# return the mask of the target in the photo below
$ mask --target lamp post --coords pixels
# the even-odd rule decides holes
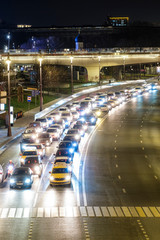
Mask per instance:
[[[43,100],[42,91],[42,59],[43,61],[42,57],[40,57],[38,58],[40,65],[40,111],[42,111]]]
[[[70,59],[71,67],[71,92],[73,95],[73,57],[71,55]]]
[[[10,115],[10,104],[11,106],[10,101],[11,103],[10,99],[11,101],[10,94],[10,69],[11,59],[10,61],[9,56],[8,54],[8,59],[6,61],[7,66],[8,78],[8,91],[7,95],[8,105],[8,117],[7,115],[8,119],[8,132],[7,136],[10,136],[8,137],[12,136],[11,130]]]
[[[98,56],[99,66],[99,87],[101,85],[100,78],[100,64],[101,56]]]
[[[10,45],[10,33],[9,31],[7,35],[8,43],[8,51],[9,53]]]
[[[125,76],[125,57],[123,57],[123,64],[124,74],[123,79],[124,81],[126,77]]]

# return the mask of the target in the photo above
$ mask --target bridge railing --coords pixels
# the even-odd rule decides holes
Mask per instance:
[[[156,47],[146,48],[137,47],[135,48],[88,48],[80,50],[70,49],[65,49],[51,50],[41,49],[42,54],[73,54],[73,55],[78,53],[79,54],[85,54],[89,53],[93,54],[98,53],[96,54],[111,53],[149,53],[160,52],[160,48]],[[10,49],[9,52],[11,55],[14,54],[35,54],[35,55],[39,54],[38,48],[37,50],[29,49]],[[1,54],[8,53],[1,50],[0,53]]]

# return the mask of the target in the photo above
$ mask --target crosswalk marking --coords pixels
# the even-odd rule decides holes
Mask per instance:
[[[11,219],[16,218],[54,218],[58,217],[62,218],[63,217],[67,218],[78,217],[107,217],[116,218],[114,217],[123,218],[133,217],[140,218],[145,217],[147,218],[160,217],[160,207],[152,206],[141,206],[143,207],[138,206],[134,207],[135,206],[128,206],[130,207],[124,206],[85,206],[65,206],[61,207],[52,207],[24,208],[0,208],[0,219],[5,218]]]
[[[94,209],[96,217],[102,217],[102,214],[99,207],[94,207]]]
[[[155,207],[150,207],[150,209],[155,217],[160,217],[160,214]]]
[[[145,213],[147,216],[148,217],[153,217],[153,215],[148,207],[143,207],[143,209]]]
[[[102,213],[104,217],[109,217],[110,216],[109,213],[108,209],[105,207],[101,207]]]
[[[140,207],[136,207],[137,212],[138,212],[140,217],[146,217],[146,216],[142,208]]]

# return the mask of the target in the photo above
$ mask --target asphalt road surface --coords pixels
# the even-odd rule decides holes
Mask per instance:
[[[91,126],[81,141],[79,153],[76,153],[74,159],[74,171],[71,187],[58,186],[52,187],[49,184],[49,172],[52,166],[53,156],[57,148],[58,142],[55,141],[51,146],[47,148],[46,155],[43,161],[44,169],[42,178],[34,177],[34,182],[31,189],[17,189],[10,190],[7,179],[0,187],[0,239],[7,240],[27,239],[40,240],[49,239],[60,240],[81,240],[107,240],[160,240],[160,206],[159,202],[160,196],[160,117],[159,113],[160,91],[152,91],[135,97],[112,110],[98,119],[96,126]],[[1,155],[1,163],[6,163],[10,158],[19,166],[19,138]]]

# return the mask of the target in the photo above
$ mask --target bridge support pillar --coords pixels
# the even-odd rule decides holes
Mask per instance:
[[[87,68],[88,77],[88,81],[98,82],[99,80],[99,66],[95,67],[96,66],[92,67],[88,67],[87,65],[86,70]]]

